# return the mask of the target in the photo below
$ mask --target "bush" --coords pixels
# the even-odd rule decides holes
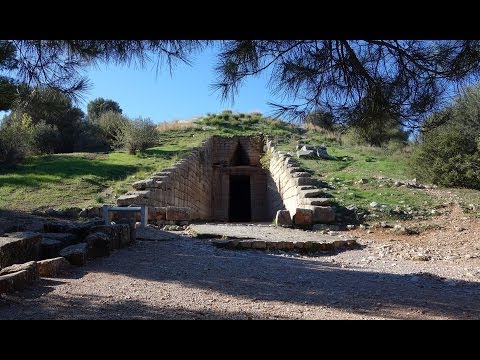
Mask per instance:
[[[103,136],[102,131],[98,125],[87,121],[84,121],[79,124],[77,132],[77,137],[74,144],[74,152],[89,152],[108,151],[110,148],[106,142]]]
[[[112,111],[108,111],[101,114],[97,121],[98,123],[98,128],[100,131],[99,135],[103,140],[104,143],[107,144],[112,148],[117,147],[119,144],[122,145],[122,133],[125,127],[129,122],[128,118],[127,118],[118,112]]]
[[[138,118],[132,121],[128,121],[123,124],[121,133],[119,135],[119,142],[127,149],[130,154],[134,154],[138,151],[143,152],[148,148],[154,146],[158,141],[158,133],[155,124],[149,119]]]
[[[412,169],[416,177],[423,181],[427,181],[436,184],[452,187],[465,187],[469,188],[480,189],[480,153],[477,144],[477,139],[474,133],[467,131],[465,127],[454,125],[445,125],[432,130],[421,139],[421,143],[415,147],[411,160]]]
[[[34,126],[32,131],[31,148],[32,152],[37,154],[54,153],[57,148],[58,148],[61,141],[61,136],[56,126],[47,124],[44,122],[40,122]]]
[[[425,123],[426,132],[419,136],[411,161],[412,170],[419,179],[441,185],[453,187],[464,187],[476,189],[480,189],[480,87],[476,86],[465,90],[462,96],[458,97],[452,105],[442,111],[432,115]]]
[[[9,116],[4,118],[0,127],[0,163],[12,165],[16,164],[25,158],[29,153],[31,149],[32,129],[32,122],[30,117],[25,114],[17,114],[14,116]]]

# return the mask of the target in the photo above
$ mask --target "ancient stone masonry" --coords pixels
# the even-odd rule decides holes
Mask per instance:
[[[135,190],[117,199],[117,205],[121,206],[134,205],[147,205],[149,209],[149,221],[155,223],[169,223],[193,220],[240,221],[269,221],[266,201],[267,171],[261,168],[260,159],[263,154],[264,138],[260,136],[242,136],[226,137],[214,136],[206,140],[200,148],[195,149],[185,158],[176,163],[173,167],[153,175],[150,179],[139,181],[133,184]]]
[[[319,207],[313,202],[322,192],[315,187],[316,181],[307,173],[298,168],[291,156],[275,150],[270,140],[266,140],[262,135],[224,137],[214,136],[206,140],[200,148],[195,149],[185,158],[176,163],[173,167],[155,174],[149,179],[132,183],[134,190],[116,199],[118,206],[148,205],[149,222],[157,224],[181,223],[192,220],[254,222],[274,220],[278,210],[287,209],[293,217],[300,207],[311,213],[310,222],[333,222],[336,216],[330,207]],[[265,153],[265,149],[271,153],[270,172],[262,167],[260,160]]]
[[[335,213],[332,207],[330,207],[331,199],[324,196],[325,194],[319,185],[319,181],[311,177],[310,173],[304,171],[290,154],[276,150],[274,143],[271,139],[266,139],[266,148],[270,155],[270,173],[277,190],[281,197],[283,204],[276,203],[272,203],[272,210],[281,210],[282,204],[284,209],[288,210],[293,219],[295,225],[303,226],[307,226],[313,223],[331,223],[335,221]],[[285,217],[284,212],[282,216],[277,218]]]

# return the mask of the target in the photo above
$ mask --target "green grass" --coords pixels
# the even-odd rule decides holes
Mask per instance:
[[[407,214],[427,215],[443,201],[433,197],[421,190],[394,186],[393,182],[380,177],[396,180],[408,180],[414,176],[409,173],[408,152],[398,152],[366,146],[353,146],[342,143],[341,136],[313,131],[306,131],[294,125],[264,117],[257,113],[247,114],[225,111],[220,114],[210,114],[192,123],[180,123],[164,124],[161,131],[158,146],[150,148],[142,154],[132,155],[122,152],[113,152],[109,154],[81,153],[49,155],[31,157],[14,169],[0,169],[0,209],[24,210],[29,211],[45,207],[62,208],[75,206],[82,207],[104,203],[115,203],[115,198],[131,190],[131,182],[147,178],[153,173],[170,166],[189,153],[190,149],[200,145],[202,141],[213,135],[231,136],[238,135],[269,134],[277,143],[279,149],[294,153],[297,139],[309,144],[325,144],[330,155],[334,156],[334,160],[315,160],[299,159],[303,167],[331,186],[328,192],[335,197],[337,204],[345,206],[354,205],[361,209],[367,209],[378,217],[401,217]],[[476,212],[480,212],[480,192],[475,190],[451,189],[466,209],[473,203]],[[374,210],[368,205],[375,201],[381,205]],[[369,180],[365,185],[356,183],[361,178]]]
[[[359,208],[368,209],[370,213],[375,213],[374,218],[405,218],[417,216],[429,216],[432,210],[439,205],[442,201],[422,190],[411,188],[394,186],[394,180],[412,180],[413,176],[409,171],[408,158],[408,152],[404,151],[393,152],[387,149],[364,146],[356,146],[340,143],[317,132],[309,131],[303,142],[309,144],[326,144],[328,153],[335,158],[331,160],[313,159],[300,159],[301,166],[332,187],[327,191],[335,197],[337,204],[344,206],[354,205]],[[282,150],[294,153],[295,142],[289,142],[278,147]],[[381,205],[374,209],[369,204],[375,201]],[[361,179],[368,179],[366,184],[356,183]]]
[[[82,207],[104,203],[113,203],[116,197],[130,191],[132,182],[143,179],[160,170],[170,166],[189,150],[185,148],[179,149],[168,145],[149,149],[146,154],[138,155],[131,155],[121,152],[115,152],[108,154],[79,153],[36,156],[28,159],[14,170],[0,172],[0,208],[29,211],[44,207],[63,208],[75,206]],[[190,147],[197,145],[193,142]]]

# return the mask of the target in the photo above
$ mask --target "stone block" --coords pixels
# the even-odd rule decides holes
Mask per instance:
[[[81,243],[80,244],[68,246],[60,251],[60,256],[65,258],[70,264],[78,266],[82,266],[86,264],[88,249],[88,243]]]
[[[301,208],[297,208],[294,216],[293,217],[293,221],[296,226],[308,226],[312,225],[313,221],[313,211],[309,209]]]
[[[40,249],[42,237],[41,233],[27,232],[17,232],[13,233],[5,234],[0,238],[0,269],[14,264],[23,263],[34,260],[38,260],[40,257]]]
[[[289,211],[287,210],[278,210],[276,214],[275,221],[275,225],[278,226],[287,227],[291,227],[292,223],[292,219]]]
[[[85,238],[85,241],[88,245],[88,256],[93,258],[98,257],[109,256],[111,252],[112,248],[112,241],[110,237],[106,234],[102,232],[96,232],[89,235]]]
[[[44,277],[54,277],[58,274],[66,270],[70,267],[70,263],[63,257],[54,258],[43,260],[36,263],[39,276]]]
[[[166,210],[166,220],[169,221],[189,221],[191,216],[191,209],[188,207],[178,207],[168,206]]]
[[[309,209],[313,211],[313,219],[312,219],[314,223],[319,223],[326,224],[335,222],[335,212],[333,208],[328,206],[308,206]]]

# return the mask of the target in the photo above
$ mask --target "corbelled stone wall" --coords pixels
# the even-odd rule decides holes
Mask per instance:
[[[330,223],[335,221],[335,212],[330,206],[331,199],[323,197],[324,193],[319,187],[319,181],[311,177],[310,173],[304,171],[299,165],[298,161],[289,154],[276,149],[274,142],[270,139],[266,139],[266,148],[270,156],[270,170],[271,178],[276,185],[276,189],[280,195],[281,203],[278,198],[270,202],[270,214],[274,213],[278,210],[287,209],[294,220],[295,224],[300,225],[308,225],[312,223]]]
[[[329,200],[319,198],[323,192],[315,186],[319,183],[299,167],[297,161],[290,155],[276,150],[272,141],[260,135],[226,137],[214,136],[204,141],[201,147],[193,150],[189,155],[170,168],[153,175],[150,179],[139,181],[133,184],[135,190],[117,199],[117,206],[146,205],[149,209],[149,221],[159,223],[198,220],[233,221],[232,208],[249,207],[246,221],[273,221],[278,210],[287,209],[297,225],[303,225],[314,222],[332,222],[336,218],[333,210],[324,206]],[[271,155],[270,171],[263,169],[260,161],[266,150]],[[231,189],[232,180],[242,178],[244,189]],[[241,202],[237,203],[240,191],[246,191],[244,196],[251,196],[248,202],[240,195]]]
[[[266,189],[267,173],[260,165],[260,159],[263,154],[264,141],[262,136],[241,136],[227,137],[213,136],[205,141],[200,148],[195,149],[185,158],[176,163],[173,167],[153,175],[150,179],[139,181],[133,184],[135,190],[117,199],[117,205],[121,206],[132,205],[147,205],[149,209],[149,220],[163,221],[190,220],[196,219],[224,221],[229,221],[230,175],[242,175],[250,177],[251,221],[268,221]],[[185,211],[189,212],[189,216],[173,216],[169,218],[167,208],[181,208]]]

